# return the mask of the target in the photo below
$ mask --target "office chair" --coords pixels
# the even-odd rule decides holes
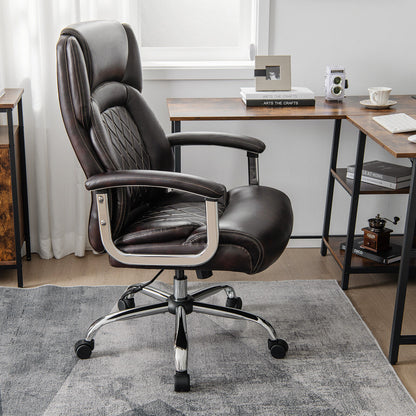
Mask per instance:
[[[93,193],[88,230],[90,245],[98,252],[107,251],[111,266],[162,269],[173,269],[173,295],[146,284],[131,285],[123,294],[118,302],[119,310],[95,321],[88,330],[86,337],[75,344],[76,355],[82,359],[89,358],[94,347],[94,335],[103,325],[122,320],[164,313],[176,315],[174,391],[190,391],[190,381],[187,365],[188,351],[186,316],[192,312],[251,321],[260,325],[269,333],[268,347],[273,357],[283,359],[288,349],[287,343],[277,337],[273,326],[262,318],[241,310],[242,302],[230,285],[219,285],[188,294],[186,271],[195,270],[199,278],[209,278],[214,270],[226,270],[253,274],[263,271],[277,260],[284,250],[291,234],[293,219],[290,201],[284,193],[258,184],[258,156],[266,147],[261,141],[247,136],[206,132],[165,134],[142,95],[142,80],[139,48],[130,26],[114,21],[94,21],[70,25],[62,31],[57,46],[57,71],[60,106],[67,133],[86,176],[86,188]],[[249,185],[228,190],[222,185],[207,179],[174,171],[173,147],[189,145],[217,145],[245,150],[248,157]],[[225,307],[201,302],[204,298],[224,290],[227,298]],[[149,306],[136,306],[134,296],[139,291],[160,302]]]

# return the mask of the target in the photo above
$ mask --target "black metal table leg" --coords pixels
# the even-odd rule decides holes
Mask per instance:
[[[31,260],[31,246],[30,239],[29,218],[28,203],[27,182],[26,161],[25,150],[24,131],[23,112],[22,97],[18,104],[19,135],[20,161],[21,174],[22,200],[22,204],[24,223],[24,233],[26,245],[26,260],[29,261]]]
[[[409,335],[407,336],[401,336],[401,332],[404,312],[405,302],[409,272],[410,260],[415,230],[416,212],[416,159],[412,159],[412,170],[411,183],[409,191],[406,219],[403,242],[401,259],[398,280],[391,337],[389,355],[389,360],[391,364],[395,364],[398,360],[399,346],[402,344],[416,344],[416,336]]]
[[[324,240],[328,240],[329,235],[330,223],[332,208],[333,197],[334,187],[335,180],[332,174],[331,170],[336,170],[341,128],[341,119],[336,119],[334,125],[334,126],[331,155],[327,189],[327,193],[325,209],[324,218],[324,223],[322,235],[321,251],[321,255],[324,256],[327,254],[327,246],[325,245]]]
[[[181,147],[177,145],[178,146],[174,146],[174,158],[175,164],[174,166],[175,172],[181,172]],[[172,133],[176,133],[181,131],[181,122],[179,121],[172,121],[171,124],[171,129]]]
[[[354,238],[357,213],[359,199],[363,161],[366,139],[366,135],[360,131],[357,146],[355,166],[355,170],[353,190],[351,198],[347,235],[347,239],[345,252],[344,265],[342,273],[342,277],[341,286],[343,290],[348,289],[349,279]]]
[[[20,232],[19,209],[17,175],[15,151],[14,138],[13,116],[12,109],[8,109],[7,112],[8,132],[9,138],[9,152],[11,175],[13,210],[14,231],[15,245],[15,251],[18,287],[23,287],[23,279],[22,266],[21,249]]]

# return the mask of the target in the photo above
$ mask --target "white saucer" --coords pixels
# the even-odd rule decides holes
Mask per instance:
[[[368,100],[363,100],[359,103],[366,107],[372,109],[386,109],[397,104],[397,101],[389,100],[388,101],[386,104],[380,105],[374,104],[370,101],[372,100],[366,99]]]

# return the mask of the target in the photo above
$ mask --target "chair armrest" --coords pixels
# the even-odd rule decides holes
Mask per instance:
[[[142,170],[129,170],[108,172],[92,176],[86,182],[86,188],[91,191],[96,191],[96,199],[99,229],[103,245],[108,254],[121,263],[130,265],[152,267],[194,267],[202,265],[212,258],[217,250],[219,242],[218,201],[227,190],[223,185],[190,175],[166,171]],[[110,209],[106,189],[116,187],[123,187],[126,186],[142,186],[172,188],[200,195],[205,197],[205,209],[207,229],[207,243],[199,253],[186,255],[166,254],[131,254],[120,250],[115,244],[112,237]]]
[[[122,170],[97,174],[87,179],[85,185],[87,190],[93,191],[116,187],[137,186],[155,187],[170,188],[200,195],[206,198],[215,200],[220,198],[225,194],[226,190],[224,185],[199,177],[192,175],[168,171],[146,170]]]
[[[172,147],[173,146],[196,145],[216,145],[226,147],[230,147],[245,150],[254,153],[261,153],[265,150],[265,145],[261,140],[248,136],[225,133],[209,132],[182,132],[166,135]]]

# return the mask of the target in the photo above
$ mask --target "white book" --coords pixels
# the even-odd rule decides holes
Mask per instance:
[[[379,186],[384,187],[391,189],[401,189],[406,187],[410,185],[410,180],[408,180],[400,182],[390,182],[383,180],[371,177],[365,176],[362,175],[361,180],[363,182],[368,183]],[[354,179],[354,173],[352,172],[347,172],[347,176],[346,174],[347,179]]]
[[[247,100],[254,99],[261,99],[265,100],[270,99],[314,99],[315,97],[314,93],[309,89],[305,87],[294,87],[289,91],[258,91],[253,87],[241,87],[240,92],[243,98]]]

